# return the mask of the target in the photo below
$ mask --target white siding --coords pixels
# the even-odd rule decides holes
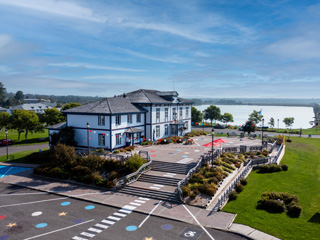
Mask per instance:
[[[73,127],[83,128],[87,128],[87,123],[89,123],[90,127],[90,128],[101,129],[109,129],[110,120],[110,116],[105,116],[105,125],[103,126],[98,125],[98,115],[76,115],[68,114],[67,117],[67,122],[68,126]]]

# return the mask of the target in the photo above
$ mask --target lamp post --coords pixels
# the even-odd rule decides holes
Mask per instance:
[[[9,160],[8,155],[8,131],[9,130],[5,129],[6,139],[6,148],[7,160],[6,158],[7,162]]]
[[[262,119],[262,125],[261,129],[262,137],[262,149],[263,147],[263,131],[264,123],[264,119]]]
[[[90,150],[89,139],[89,128],[90,126],[88,122],[87,124],[87,136],[88,150],[88,154],[90,154]]]
[[[205,111],[202,111],[202,121],[203,131],[204,133],[204,115]]]
[[[214,128],[212,128],[212,167],[213,165],[213,158],[214,144]]]
[[[277,119],[278,123],[278,134],[279,132],[279,119]]]

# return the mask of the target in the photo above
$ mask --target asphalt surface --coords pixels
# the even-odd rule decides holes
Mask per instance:
[[[0,240],[25,240],[34,239],[47,240],[76,239],[80,240],[89,239],[109,239],[152,240],[186,239],[195,240],[218,239],[246,239],[234,234],[208,228],[204,229],[197,225],[193,225],[168,219],[157,217],[135,212],[131,208],[138,208],[148,200],[143,198],[137,199],[130,203],[125,204],[121,209],[93,203],[32,190],[7,184],[0,183]],[[150,211],[157,207],[155,204]]]
[[[43,144],[39,144],[27,145],[20,145],[16,146],[14,145],[8,146],[8,153],[9,155],[13,153],[24,151],[31,150],[47,149],[49,148],[49,144],[47,143]],[[5,155],[6,155],[6,146],[0,146],[0,156]]]

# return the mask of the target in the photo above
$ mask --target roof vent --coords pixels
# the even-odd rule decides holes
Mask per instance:
[[[123,94],[123,98],[126,98],[126,94],[124,92]]]

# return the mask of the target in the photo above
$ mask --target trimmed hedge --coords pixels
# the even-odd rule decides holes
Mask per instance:
[[[274,164],[266,165],[268,164],[262,164],[264,165],[260,165],[258,172],[259,173],[271,173],[275,172],[286,171],[288,170],[288,166],[286,164],[280,165],[282,166]],[[283,167],[285,168],[282,168]]]
[[[238,197],[238,193],[237,192],[233,190],[234,191],[232,191],[228,194],[229,200],[229,201],[236,200]]]

